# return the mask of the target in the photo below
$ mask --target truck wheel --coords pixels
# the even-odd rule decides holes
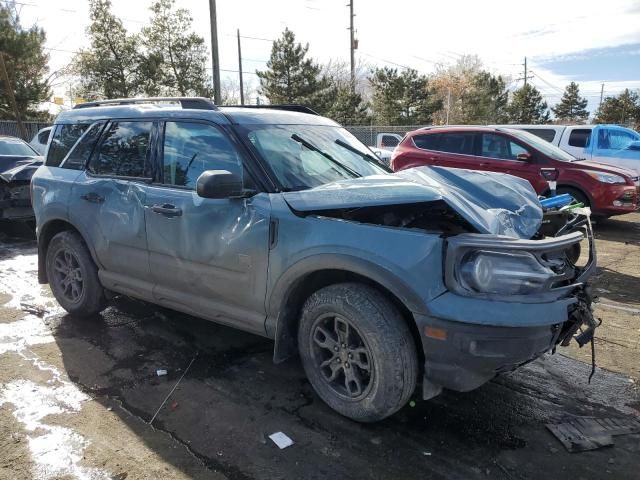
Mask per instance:
[[[55,235],[50,241],[46,255],[46,265],[47,277],[54,296],[58,302],[66,311],[75,316],[89,316],[98,313],[104,309],[106,304],[104,294],[104,290],[98,278],[98,270],[82,238],[76,233],[69,231],[65,231]]]
[[[299,351],[307,377],[318,395],[332,408],[342,415],[361,422],[371,422],[383,419],[393,414],[405,405],[415,389],[418,371],[416,347],[409,329],[397,308],[378,291],[371,287],[355,283],[343,283],[322,288],[309,297],[303,307],[298,334]]]

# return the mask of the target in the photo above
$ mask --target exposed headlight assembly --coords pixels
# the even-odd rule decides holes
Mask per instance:
[[[517,253],[481,250],[472,250],[463,256],[458,266],[457,276],[461,287],[473,293],[480,293],[514,295],[525,295],[543,291],[547,285],[556,275],[553,270],[542,265],[538,261],[533,255],[526,253]]]
[[[595,171],[587,171],[586,173],[597,180],[604,183],[613,184],[626,184],[625,178],[619,175],[611,174],[603,172]]]
[[[529,303],[535,303],[554,300],[576,287],[580,279],[576,278],[577,272],[569,261],[567,255],[571,247],[583,239],[583,234],[577,231],[560,237],[537,240],[528,240],[478,234],[463,234],[448,238],[445,262],[445,284],[449,290],[461,295],[488,298],[506,302],[515,301]],[[589,270],[595,265],[595,261],[590,261]]]

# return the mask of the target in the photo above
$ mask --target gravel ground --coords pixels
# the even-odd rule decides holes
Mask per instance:
[[[614,448],[569,455],[543,425],[582,416],[640,418],[640,213],[608,221],[596,227],[600,267],[594,280],[594,291],[601,298],[595,312],[603,321],[596,338],[598,370],[589,386],[590,351],[573,346],[548,355],[511,374],[502,376],[475,391],[464,394],[448,392],[428,402],[419,401],[379,424],[361,425],[340,417],[323,404],[312,391],[297,359],[275,367],[271,361],[272,344],[264,339],[139,302],[121,299],[101,315],[83,322],[66,316],[51,297],[48,287],[37,285],[35,244],[28,232],[0,237],[0,439],[0,479],[222,479],[333,478],[474,479],[599,478],[637,479],[640,435],[616,436]],[[267,436],[281,430],[294,440],[294,445],[280,451]],[[184,379],[163,406],[163,402],[183,374]],[[168,375],[157,377],[157,369],[167,369]]]

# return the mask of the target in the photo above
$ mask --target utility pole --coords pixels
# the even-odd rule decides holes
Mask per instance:
[[[449,123],[450,104],[451,98],[451,89],[452,88],[448,87],[447,101],[446,116],[446,123],[444,124],[448,125]]]
[[[527,84],[528,71],[527,68],[527,58],[525,55],[524,60],[524,85],[526,88]]]
[[[237,29],[237,34],[238,56],[239,74],[240,96],[240,101],[241,105],[244,105],[244,99],[243,76],[242,62],[241,43],[241,39],[239,29]]]
[[[14,116],[16,120],[19,132],[23,139],[28,140],[28,134],[24,125],[21,120],[16,102],[14,93],[13,88],[10,82],[4,59],[4,53],[0,51],[0,74],[5,85],[5,90],[10,103],[12,108],[14,112]]]
[[[599,108],[600,110],[603,101],[604,87],[605,84],[603,82],[601,85],[601,90],[600,99]]]
[[[210,20],[211,37],[212,57],[213,76],[214,98],[214,103],[218,105],[222,103],[221,97],[220,74],[220,69],[218,51],[217,21],[216,14],[216,0],[209,0]]]
[[[350,22],[350,28],[349,26],[350,34],[350,68],[351,88],[355,93],[355,42],[354,19],[354,0],[349,0]]]

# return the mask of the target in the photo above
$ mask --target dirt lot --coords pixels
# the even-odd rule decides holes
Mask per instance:
[[[599,266],[593,289],[601,298],[595,312],[603,321],[596,340],[599,367],[591,385],[587,385],[590,351],[571,346],[466,394],[448,392],[428,402],[416,401],[391,418],[376,425],[360,425],[336,415],[318,399],[306,381],[297,359],[275,367],[271,361],[271,343],[261,338],[138,302],[122,300],[91,321],[78,321],[63,314],[51,298],[48,288],[37,285],[35,243],[28,235],[0,238],[0,363],[0,479],[202,479],[439,478],[527,479],[532,478],[637,479],[640,435],[617,436],[613,448],[569,455],[543,425],[582,416],[640,418],[640,213],[607,222],[597,228]],[[296,444],[279,451],[267,435],[283,430]],[[162,403],[184,373],[180,386]],[[168,375],[158,377],[157,369],[167,369]]]

